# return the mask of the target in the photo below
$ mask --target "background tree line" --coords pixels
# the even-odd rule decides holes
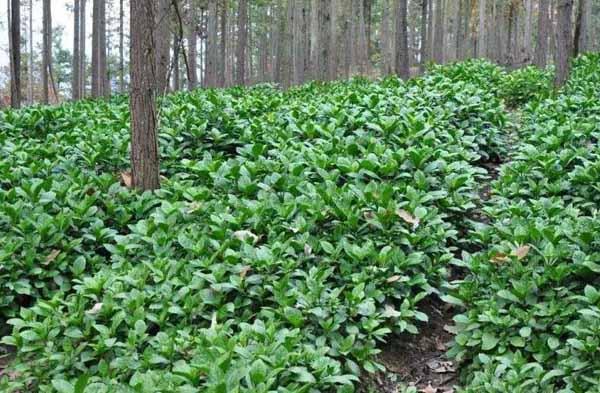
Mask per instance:
[[[153,5],[154,62],[158,92],[200,87],[222,87],[272,82],[287,87],[311,80],[332,80],[359,75],[372,76],[395,74],[405,78],[422,70],[427,62],[443,63],[481,56],[509,68],[533,64],[543,67],[550,63],[556,64],[560,80],[568,70],[568,59],[580,52],[599,49],[600,0],[154,0]],[[16,108],[23,102],[53,103],[66,98],[107,97],[114,92],[125,92],[129,87],[129,24],[125,17],[128,0],[73,0],[68,4],[74,30],[73,42],[64,45],[61,31],[54,28],[51,13],[51,0],[7,0],[7,20],[3,25],[9,36],[10,78],[10,99],[4,99]],[[34,32],[32,21],[33,8],[42,5],[43,21],[41,32]],[[42,34],[42,48],[33,48],[33,34]],[[91,40],[91,54],[86,51]]]

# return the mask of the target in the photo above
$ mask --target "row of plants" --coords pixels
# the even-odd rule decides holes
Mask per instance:
[[[497,85],[483,82],[500,71],[484,62],[471,62],[442,68],[406,84],[396,79],[313,84],[283,92],[264,86],[251,89],[209,90],[171,95],[161,102],[160,140],[163,178],[162,190],[138,195],[119,184],[119,176],[127,167],[127,102],[120,97],[109,102],[79,102],[55,108],[34,108],[0,114],[1,170],[0,217],[2,314],[13,329],[1,342],[16,349],[16,358],[0,381],[4,391],[77,392],[285,392],[354,391],[361,371],[375,372],[383,367],[374,361],[378,343],[393,333],[418,333],[418,326],[429,319],[420,306],[426,297],[438,295],[470,224],[465,219],[480,204],[478,186],[489,175],[478,164],[503,153],[502,133],[506,120],[503,102],[496,96]],[[477,77],[461,82],[452,76],[462,74]]]
[[[600,225],[598,214],[598,195],[600,152],[598,145],[600,131],[600,55],[588,55],[577,59],[570,82],[558,95],[546,98],[537,96],[522,111],[518,143],[509,163],[502,165],[499,178],[492,185],[492,197],[484,209],[490,224],[480,224],[471,234],[472,241],[479,244],[483,251],[464,255],[459,265],[468,269],[470,274],[464,279],[451,284],[453,302],[466,310],[455,317],[457,333],[451,354],[464,363],[463,376],[466,383],[464,392],[596,392],[600,383],[598,348],[600,340]]]

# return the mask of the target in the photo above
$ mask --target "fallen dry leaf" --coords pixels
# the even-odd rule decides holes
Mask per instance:
[[[127,172],[129,171],[125,172],[121,172],[120,175],[121,184],[126,187],[129,188],[133,187],[132,186],[132,176],[131,172]]]
[[[52,262],[57,258],[60,253],[60,250],[54,249],[53,249],[50,254],[46,257],[45,262],[45,264],[48,264]]]
[[[419,390],[419,392],[424,393],[437,393],[437,391],[438,389],[433,387],[430,382],[426,387]]]
[[[511,255],[517,257],[518,260],[521,260],[525,258],[528,254],[531,248],[529,245],[524,245],[517,248],[517,249],[513,251]]]
[[[414,216],[410,213],[405,210],[399,208],[396,212],[397,215],[407,223],[412,224],[413,228],[417,228],[420,223],[420,219]]]

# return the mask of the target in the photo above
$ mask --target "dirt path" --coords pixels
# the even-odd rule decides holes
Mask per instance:
[[[429,316],[429,323],[419,326],[419,335],[406,335],[396,336],[380,347],[382,351],[377,360],[386,367],[387,372],[369,376],[363,385],[362,391],[366,392],[389,393],[412,392],[423,393],[454,393],[459,383],[459,365],[447,358],[446,353],[453,339],[453,318],[456,312],[451,306],[436,299],[424,305],[422,311]],[[505,144],[510,150],[502,160],[484,162],[479,165],[488,171],[488,180],[481,185],[479,192],[482,202],[486,203],[491,197],[491,184],[499,175],[501,166],[508,163],[518,140],[517,132],[521,119],[520,111],[509,111],[508,116],[507,132]],[[481,211],[476,211],[472,219],[482,222],[489,223],[488,219]],[[455,279],[459,278],[466,272],[456,272]]]

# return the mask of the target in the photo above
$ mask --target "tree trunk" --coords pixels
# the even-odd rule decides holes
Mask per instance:
[[[354,0],[355,8],[355,12],[352,19],[355,20],[355,46],[356,44],[355,53],[354,65],[359,74],[364,75],[367,73],[368,63],[368,53],[365,21],[363,0]]]
[[[179,61],[180,41],[178,35],[175,33],[172,34],[173,40],[173,54],[171,67],[172,73],[172,91],[180,91],[180,72]]]
[[[99,0],[93,0],[92,5],[92,41],[91,72],[92,81],[91,84],[91,94],[93,98],[99,97],[98,74],[98,67],[99,61],[98,57],[99,53],[98,46],[99,46],[98,25],[98,12]]]
[[[87,82],[86,73],[86,39],[87,41],[86,32],[86,0],[80,0],[80,24],[79,22],[80,38],[79,42],[80,44],[79,54],[80,56],[79,65],[80,69],[79,74],[79,86],[80,90],[79,95],[80,98],[84,98],[86,94],[86,86]]]
[[[319,71],[320,73],[320,57],[321,53],[320,46],[320,31],[321,13],[320,0],[311,0],[310,18],[310,66],[311,78],[315,81],[320,79]]]
[[[153,12],[154,8],[151,0],[131,0],[130,5],[131,49],[130,71],[131,85],[131,98],[130,102],[132,139],[131,148],[132,186],[140,190],[153,190],[160,187],[157,133],[157,121],[155,96],[156,92],[156,79],[154,75],[154,65],[147,60],[152,57],[155,46],[153,36],[153,27],[155,23]]]
[[[427,19],[428,17],[428,0],[421,0],[421,20],[420,43],[420,71],[424,73],[427,60],[428,62],[427,50],[428,46],[427,39],[428,35],[427,31],[428,23]],[[462,0],[459,0],[460,4],[462,4]],[[459,27],[460,30],[460,24]],[[458,54],[458,48],[457,51]]]
[[[119,3],[119,90],[122,94],[125,90],[125,75],[124,56],[124,0],[120,0]]]
[[[328,74],[329,80],[334,80],[337,78],[338,66],[338,10],[338,0],[331,0],[330,5],[330,37],[328,45],[329,61]]]
[[[80,11],[80,0],[74,0],[74,36],[73,45],[72,68],[72,82],[71,86],[72,98],[74,100],[78,100],[81,98],[80,95],[81,90],[79,85],[80,83],[80,75],[79,75],[81,68],[79,64],[81,59],[79,51],[81,46],[80,41],[81,34],[80,33],[80,22],[81,18]]]
[[[196,89],[198,84],[197,67],[197,59],[198,55],[197,44],[197,16],[196,9],[192,1],[189,0],[187,33],[188,53],[188,58],[190,70],[189,69],[188,88],[190,90]]]
[[[533,0],[526,0],[525,5],[526,14],[525,21],[524,39],[525,59],[527,62],[531,61],[532,51],[532,36],[533,26],[532,28],[533,22]]]
[[[482,58],[486,57],[487,53],[486,42],[486,20],[487,4],[486,0],[479,0],[479,19],[478,42],[478,57]]]
[[[407,11],[407,0],[398,0],[397,3],[396,37],[396,65],[395,67],[396,73],[401,79],[407,80],[410,76],[409,62],[408,43]]]
[[[591,0],[579,0],[578,5],[574,39],[573,46],[574,50],[573,52],[573,56],[576,57],[581,53],[589,50],[588,46],[589,36],[588,27],[592,12],[591,11]]]
[[[434,13],[435,17],[434,25],[433,52],[433,58],[436,63],[441,64],[444,62],[444,29],[443,0],[436,0]]]
[[[246,69],[247,44],[248,38],[248,29],[247,25],[248,17],[248,0],[239,0],[238,17],[238,39],[236,51],[236,59],[237,63],[236,72],[236,84],[241,86],[245,85],[246,79],[245,73]]]
[[[304,0],[300,0],[298,4],[294,7],[293,30],[293,82],[295,85],[299,85],[303,83],[305,79],[305,56],[304,21],[305,5]]]
[[[218,86],[223,87],[225,86],[225,78],[227,67],[227,58],[228,16],[228,0],[222,0],[221,31],[220,53],[219,68],[217,78],[218,76]]]
[[[170,48],[170,30],[169,26],[170,0],[159,0],[153,3],[157,3],[157,7],[155,15],[155,23],[156,27],[154,30],[154,42],[156,46],[154,51],[157,88],[157,94],[162,95],[166,93],[168,86],[168,76]]]
[[[28,25],[29,31],[28,46],[29,44],[28,52],[29,50],[28,65],[28,103],[31,105],[34,101],[34,90],[33,86],[34,82],[33,73],[33,0],[29,0],[29,21]]]
[[[50,0],[43,0],[43,33],[42,56],[42,101],[45,105],[49,103],[49,78],[51,59],[52,58],[51,51],[52,36],[51,25],[51,15]]]
[[[20,30],[21,26],[20,9],[20,0],[10,0],[10,63],[11,85],[11,106],[16,109],[20,108],[21,102],[21,35]]]
[[[538,21],[538,32],[535,52],[534,63],[538,68],[546,68],[547,63],[548,37],[550,34],[549,5],[549,0],[539,0]]]
[[[555,85],[559,87],[563,86],[568,79],[570,68],[570,58],[572,46],[572,23],[571,21],[573,5],[573,0],[558,0],[557,9],[557,61],[556,68]]]
[[[218,33],[217,29],[218,21],[217,0],[209,0],[208,5],[208,15],[207,38],[207,56],[206,60],[207,72],[207,78],[206,85],[209,87],[217,87],[217,71],[218,49]]]

